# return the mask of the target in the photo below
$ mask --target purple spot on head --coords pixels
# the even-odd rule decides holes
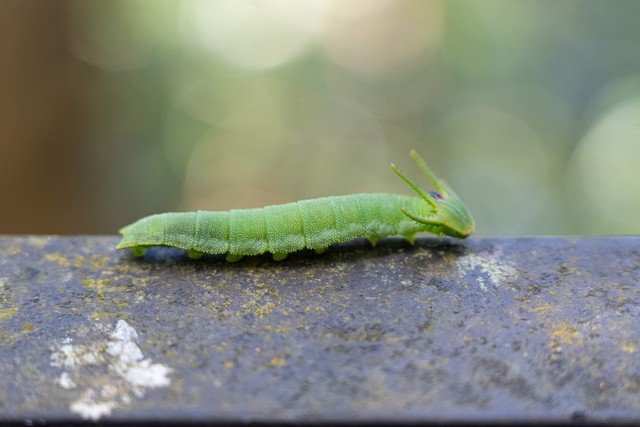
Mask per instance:
[[[444,200],[444,196],[438,192],[437,191],[433,191],[429,194],[434,198],[440,200]]]

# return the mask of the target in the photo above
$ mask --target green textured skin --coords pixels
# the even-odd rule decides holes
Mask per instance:
[[[405,236],[412,244],[415,233],[426,231],[436,234],[464,238],[473,233],[475,224],[467,209],[452,189],[444,182],[435,177],[416,152],[410,153],[437,190],[431,193],[426,193],[392,164],[391,169],[421,197],[379,193],[328,197],[254,209],[235,210],[220,212],[202,211],[182,213],[167,213],[148,216],[120,230],[123,237],[116,249],[130,248],[136,256],[142,255],[149,246],[168,246],[186,249],[191,257],[198,258],[204,253],[215,254],[229,253],[228,260],[235,261],[246,255],[257,255],[267,252],[273,253],[276,260],[284,259],[288,253],[307,248],[320,252],[333,243],[343,242],[366,236],[375,244],[377,238],[395,235]]]
[[[349,241],[364,236],[374,239],[394,235],[401,235],[410,238],[418,232],[429,231],[430,226],[414,221],[400,211],[405,208],[427,215],[431,213],[431,207],[420,198],[382,193],[376,194],[361,194],[321,198],[255,209],[234,210],[219,212],[203,211],[180,213],[166,213],[148,216],[122,229],[123,238],[117,249],[141,246],[169,246],[211,254],[257,255],[267,252],[283,254],[304,249],[324,249],[333,243]]]

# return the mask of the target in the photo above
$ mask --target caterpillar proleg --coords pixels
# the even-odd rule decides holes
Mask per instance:
[[[448,185],[433,174],[419,155],[414,150],[410,154],[436,189],[429,193],[420,188],[392,163],[391,168],[405,183],[417,193],[418,197],[380,193],[372,193],[327,197],[253,209],[222,211],[204,211],[158,214],[145,217],[121,229],[122,239],[116,249],[130,248],[135,256],[141,256],[147,248],[154,246],[169,246],[187,250],[189,257],[197,259],[204,254],[228,254],[227,261],[237,261],[246,255],[258,255],[269,251],[275,260],[283,260],[289,253],[307,248],[322,252],[331,244],[348,241],[364,236],[369,238],[374,245],[378,238],[396,235],[403,236],[413,244],[414,234],[425,231],[441,236],[445,235],[463,239],[472,234],[475,228],[474,221],[464,204]]]

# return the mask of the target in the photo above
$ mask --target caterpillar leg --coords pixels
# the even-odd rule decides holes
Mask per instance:
[[[276,261],[281,261],[287,258],[288,254],[289,253],[273,253],[273,260]]]
[[[316,248],[315,250],[316,254],[321,254],[327,250],[329,248],[327,247],[324,247],[320,248]]]
[[[130,248],[132,253],[135,257],[139,257],[143,256],[147,248],[148,247],[142,246],[134,246]]]
[[[370,241],[372,245],[372,247],[375,247],[377,243],[378,237],[373,236],[369,236],[368,238]]]
[[[190,259],[196,260],[201,258],[204,254],[203,252],[197,250],[189,249],[188,251],[187,249],[187,254]]]
[[[411,234],[413,235],[408,235],[404,237],[407,239],[407,240],[412,246],[415,245],[415,234]]]
[[[226,261],[229,262],[236,262],[240,261],[243,257],[245,255],[237,254],[228,254],[226,258]]]

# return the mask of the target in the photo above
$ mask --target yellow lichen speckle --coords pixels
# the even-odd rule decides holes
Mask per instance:
[[[101,320],[107,318],[108,318],[108,314],[103,312],[93,312],[90,317],[92,319],[97,320]]]
[[[270,361],[269,363],[270,367],[281,367],[285,365],[285,359],[282,357],[273,357]]]
[[[224,368],[229,369],[231,369],[235,367],[235,366],[234,362],[228,361],[223,363]]]
[[[106,287],[110,284],[108,279],[95,279],[88,277],[81,281],[82,284],[89,288],[99,288]]]
[[[74,260],[74,265],[76,268],[80,268],[84,263],[85,261],[85,257],[81,255],[78,255]]]
[[[579,343],[581,338],[578,330],[573,326],[565,322],[552,326],[551,341],[552,339],[552,346],[555,344],[571,345]]]
[[[633,353],[637,352],[638,348],[636,344],[629,342],[625,342],[627,341],[623,342],[621,347],[622,351],[629,353]]]
[[[275,307],[275,303],[271,302],[268,303],[263,305],[257,308],[257,312],[260,318],[262,318],[266,315],[270,314],[273,310]]]
[[[92,257],[91,255],[90,263],[93,270],[98,270],[102,269],[108,264],[110,259],[108,256],[104,255],[93,255]]]
[[[121,292],[126,290],[126,287],[124,286],[111,285],[109,279],[95,279],[88,277],[80,281],[81,283],[90,289],[96,290],[96,292]]]
[[[15,307],[10,307],[8,308],[0,309],[0,321],[8,319],[15,315],[19,308]]]
[[[38,249],[43,249],[46,244],[48,243],[51,238],[52,237],[46,236],[31,236],[28,241],[30,245],[34,246]]]
[[[32,324],[30,323],[25,323],[21,325],[20,328],[23,332],[30,332],[34,330],[34,328]]]
[[[65,266],[69,265],[69,260],[65,257],[59,253],[49,253],[45,254],[45,259],[56,262],[61,266]]]
[[[536,307],[532,307],[528,309],[531,312],[537,313],[541,315],[546,315],[555,312],[557,309],[550,303],[545,303]]]

